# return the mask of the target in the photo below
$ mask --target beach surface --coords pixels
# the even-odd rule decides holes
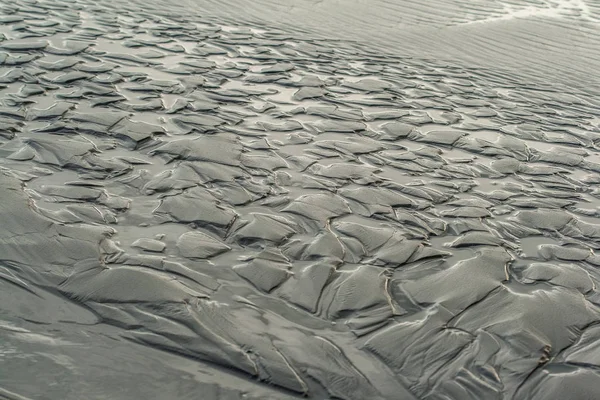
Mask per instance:
[[[180,1],[0,0],[0,400],[261,399],[594,400],[600,398],[600,101],[600,3],[593,1],[396,1],[184,0]]]

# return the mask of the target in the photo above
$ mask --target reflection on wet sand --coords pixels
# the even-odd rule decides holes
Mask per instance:
[[[375,51],[357,42],[321,39],[248,21],[232,21],[175,5],[115,2],[109,5],[78,1],[0,1],[0,262],[0,398],[191,399],[337,398],[342,399],[589,399],[600,397],[599,308],[600,225],[596,184],[600,182],[598,95],[551,80],[542,83],[504,70],[468,68],[468,64],[410,58]],[[508,19],[502,8],[492,7],[490,18],[455,22],[470,25]],[[574,18],[578,2],[563,2],[555,7],[560,18]],[[530,17],[519,7],[509,12],[510,20]],[[592,23],[599,11],[591,7],[583,15]]]

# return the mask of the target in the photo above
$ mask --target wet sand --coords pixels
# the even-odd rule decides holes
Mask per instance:
[[[19,399],[590,399],[600,398],[600,270],[600,151],[598,71],[600,8],[591,1],[483,2],[440,1],[419,6],[412,2],[257,2],[241,5],[239,0],[168,2],[3,1],[0,9],[0,398]]]

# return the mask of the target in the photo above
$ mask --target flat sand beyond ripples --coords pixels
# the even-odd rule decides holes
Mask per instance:
[[[597,63],[599,7],[591,1],[535,2],[435,2],[313,3],[227,2],[24,1],[0,2],[0,398],[15,399],[459,399],[600,399],[600,270],[600,171]]]

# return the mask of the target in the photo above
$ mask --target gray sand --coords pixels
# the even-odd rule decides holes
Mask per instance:
[[[0,0],[0,399],[425,399],[429,400],[600,399],[600,191],[599,45],[600,5],[593,1],[524,1],[344,2],[204,0],[168,1]]]

